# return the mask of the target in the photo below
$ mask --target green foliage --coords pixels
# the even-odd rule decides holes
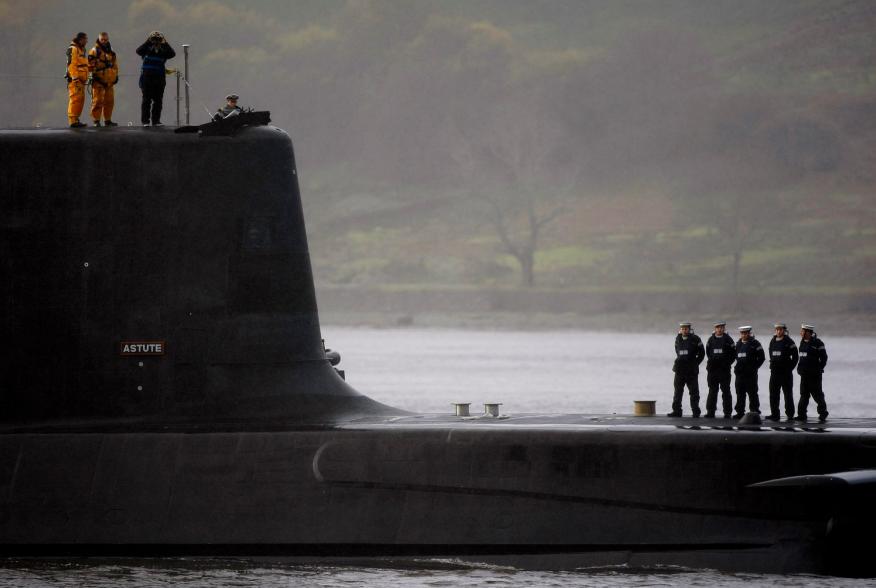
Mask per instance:
[[[591,268],[609,258],[609,254],[592,247],[572,246],[562,246],[541,250],[536,253],[537,267],[544,272],[551,272],[560,271],[570,268]]]
[[[7,58],[0,70],[0,92],[9,99],[0,116],[2,126],[63,125],[66,96],[58,74],[74,11],[109,32],[121,64],[115,119],[138,121],[137,59],[133,52],[149,30],[161,29],[175,47],[192,43],[192,123],[200,123],[230,90],[241,94],[243,104],[271,110],[274,123],[289,131],[295,143],[316,279],[330,284],[437,285],[444,287],[517,287],[519,271],[484,214],[483,200],[497,202],[516,222],[512,236],[523,239],[520,206],[531,201],[541,215],[561,204],[569,210],[544,227],[535,253],[535,274],[544,288],[664,291],[725,288],[733,247],[741,251],[740,271],[744,289],[772,288],[776,281],[841,292],[876,288],[876,198],[872,173],[876,148],[876,69],[876,4],[841,0],[696,0],[573,2],[534,0],[454,0],[427,2],[313,0],[242,3],[229,0],[89,0],[59,19],[58,3],[12,2],[0,15],[0,46]],[[164,99],[169,121],[174,115],[172,82]]]

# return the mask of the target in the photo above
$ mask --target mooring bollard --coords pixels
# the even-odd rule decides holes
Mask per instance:
[[[499,408],[503,403],[484,403],[484,411],[485,415],[496,417],[500,416],[499,415]]]
[[[470,416],[470,403],[452,403],[455,408],[455,416],[462,417],[466,417]]]
[[[656,416],[656,400],[634,400],[634,416]]]

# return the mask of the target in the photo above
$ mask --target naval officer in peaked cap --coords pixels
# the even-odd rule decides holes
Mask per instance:
[[[733,400],[730,386],[731,378],[731,368],[736,359],[735,343],[731,336],[726,333],[726,322],[715,322],[713,333],[709,338],[706,344],[708,394],[706,404],[706,418],[714,418],[717,408],[717,397],[719,386],[722,393],[722,400],[723,418],[730,419],[732,410]]]
[[[780,396],[784,395],[784,407],[787,420],[793,420],[795,408],[793,396],[793,371],[798,362],[798,351],[795,343],[788,334],[786,324],[778,322],[774,324],[774,334],[769,345],[769,366],[770,370],[769,391],[770,413],[766,418],[773,421],[780,421]]]
[[[800,396],[796,420],[803,422],[807,421],[807,412],[810,396],[816,403],[820,423],[827,420],[828,412],[822,386],[822,375],[828,359],[825,345],[817,336],[814,325],[803,323],[800,330],[801,339],[799,349],[799,362],[797,366],[797,371],[800,376]]]
[[[682,400],[684,388],[687,385],[690,396],[690,404],[692,412],[695,418],[700,416],[698,379],[699,366],[705,355],[705,351],[702,341],[692,330],[691,322],[680,322],[679,330],[675,340],[675,351],[676,355],[673,369],[675,373],[674,380],[674,394],[672,404],[672,411],[666,416],[677,417],[682,417]]]
[[[217,110],[217,113],[212,116],[214,121],[225,119],[234,114],[239,114],[242,112],[242,108],[238,106],[239,95],[232,93],[225,96],[226,104]]]
[[[765,360],[765,354],[762,345],[753,337],[751,325],[739,326],[740,339],[736,343],[735,387],[737,399],[734,418],[741,419],[745,414],[747,397],[750,411],[760,413],[758,390],[758,371]]]

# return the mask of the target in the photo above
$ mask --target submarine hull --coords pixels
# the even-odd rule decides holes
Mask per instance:
[[[399,424],[397,419],[315,431],[13,432],[0,436],[0,488],[6,488],[0,510],[0,544],[5,555],[249,556],[312,560],[366,557],[456,557],[521,566],[569,569],[584,566],[670,564],[763,572],[872,573],[870,565],[854,547],[857,534],[876,521],[869,499],[873,491],[850,488],[754,488],[750,485],[780,477],[858,469],[871,462],[873,447],[861,442],[861,429],[784,430],[654,426],[583,425],[573,422],[536,427],[533,422],[472,426],[444,422]],[[831,536],[831,527],[851,516],[857,525],[843,536]]]
[[[159,129],[0,131],[0,161],[11,162],[0,176],[0,430],[0,554],[10,556],[95,555],[199,555],[331,559],[449,556],[540,567],[670,563],[736,570],[791,572],[806,571],[874,575],[865,533],[874,526],[875,423],[866,421],[811,428],[686,427],[657,418],[634,422],[573,416],[474,420],[410,415],[359,394],[334,371],[322,343],[294,153],[289,135],[272,127],[244,127],[232,136],[202,136]]]

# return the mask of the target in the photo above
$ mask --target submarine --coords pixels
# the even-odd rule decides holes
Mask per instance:
[[[730,421],[587,415],[518,415],[507,418],[412,414],[374,401],[344,382],[323,346],[292,139],[286,132],[268,125],[250,125],[228,134],[176,133],[166,128],[0,130],[0,299],[3,349],[0,364],[0,557],[236,557],[315,562],[444,558],[544,569],[674,565],[760,572],[876,576],[869,537],[876,523],[876,424],[870,419],[833,419],[827,424],[767,426]]]

